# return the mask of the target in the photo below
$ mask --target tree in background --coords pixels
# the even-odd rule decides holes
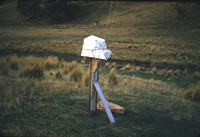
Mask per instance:
[[[187,11],[189,8],[191,3],[189,2],[176,2],[172,3],[172,5],[173,9],[174,8],[177,13],[178,17],[177,15],[178,20],[182,20],[186,17]]]
[[[27,17],[27,19],[35,19],[46,20],[51,23],[63,23],[75,19],[76,17],[79,13],[80,12],[79,7],[73,0],[17,0],[17,8],[20,12],[23,15]]]

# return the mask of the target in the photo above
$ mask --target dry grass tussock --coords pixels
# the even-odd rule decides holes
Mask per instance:
[[[200,104],[200,82],[199,82],[195,85],[194,85],[190,88],[185,91],[184,96],[185,98],[195,102],[199,102]]]
[[[75,82],[80,82],[82,80],[82,71],[81,69],[80,66],[77,66],[77,63],[75,67],[74,64],[71,64],[72,66],[70,66],[70,71],[72,69],[72,71],[70,72],[70,80],[75,81]],[[73,67],[72,67],[73,66]],[[72,68],[73,68],[73,69]]]
[[[88,69],[87,73],[84,75],[83,80],[83,84],[86,88],[89,84],[90,72],[90,69]]]
[[[109,73],[108,85],[111,87],[113,87],[117,85],[118,83],[117,77],[115,71],[115,69],[111,69]]]
[[[131,69],[131,65],[129,64],[125,65],[121,70],[130,70]]]
[[[114,62],[109,66],[110,70],[111,68],[115,68],[116,67],[116,63]]]
[[[40,62],[38,61],[43,62],[44,59],[38,58],[40,57],[29,56],[27,57],[22,57],[18,58],[20,61],[21,66],[28,65],[32,66],[33,65],[37,62]]]
[[[74,61],[70,63],[69,66],[69,70],[70,72],[74,70],[75,68],[79,67],[76,61]]]
[[[14,107],[14,108],[18,106],[21,102],[27,101],[42,100],[48,99],[48,98],[52,96],[53,91],[50,85],[47,84],[40,81],[34,80],[28,80],[23,78],[13,79],[8,78],[4,77],[0,77],[1,88],[0,89],[1,90],[0,94],[0,98],[2,102],[1,101],[0,106],[4,108],[4,107],[9,109]]]
[[[60,63],[60,66],[64,74],[68,74],[69,72],[69,64],[66,62],[62,60]]]
[[[49,69],[54,69],[58,67],[58,63],[59,63],[58,57],[48,57],[45,62],[45,65],[44,65],[46,69],[51,70]]]
[[[32,65],[25,65],[22,69],[20,73],[20,76],[23,77],[31,78],[38,79],[44,78],[44,68],[42,63],[38,62],[35,63],[35,64],[31,66]]]
[[[108,63],[107,61],[104,66],[108,68],[110,65],[109,61]]]

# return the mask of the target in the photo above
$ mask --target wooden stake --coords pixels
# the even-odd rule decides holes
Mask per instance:
[[[97,111],[97,92],[94,86],[94,81],[97,81],[98,79],[98,73],[97,64],[97,60],[95,59],[91,59],[90,64],[90,73],[89,88],[89,109],[91,113],[95,114]]]

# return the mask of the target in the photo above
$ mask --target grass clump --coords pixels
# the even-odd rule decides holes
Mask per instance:
[[[84,76],[83,79],[83,83],[86,88],[89,84],[90,72],[89,68],[87,72]]]
[[[58,63],[59,63],[58,57],[48,57],[45,62],[45,67],[47,70],[54,69],[58,67]]]
[[[23,67],[21,72],[20,75],[22,77],[32,78],[36,79],[40,79],[44,77],[44,68],[42,64],[41,63],[37,63],[32,66],[30,65],[27,65]]]
[[[111,69],[111,71],[109,73],[109,79],[108,83],[110,87],[113,87],[118,84],[117,75],[116,77],[115,69]]]
[[[131,65],[129,64],[128,64],[121,69],[123,70],[130,70],[131,69]]]
[[[106,62],[104,66],[107,68],[110,66],[110,63]]]
[[[2,101],[1,106],[2,107],[6,109],[10,109],[18,107],[20,104],[29,101],[44,100],[50,98],[52,95],[52,91],[50,87],[45,83],[40,82],[42,81],[33,80],[29,80],[21,78],[12,80],[6,78],[0,77],[1,86],[0,91],[1,89],[0,96],[0,100]]]
[[[113,63],[108,67],[111,68],[115,68],[116,67],[116,63],[115,62]]]
[[[69,66],[69,71],[71,72],[76,68],[78,67],[77,63],[78,62],[74,61],[70,63]]]
[[[185,98],[195,102],[199,102],[200,104],[200,82],[197,83],[199,84],[197,84],[194,86],[193,86],[185,91],[184,96]]]
[[[60,66],[61,66],[62,69],[64,74],[68,74],[69,72],[69,64],[68,63],[64,61],[65,62],[62,62]]]
[[[79,82],[82,80],[82,73],[81,69],[77,66],[75,67],[74,65],[74,67],[70,74],[70,78],[72,81]],[[70,67],[72,67],[71,65]]]

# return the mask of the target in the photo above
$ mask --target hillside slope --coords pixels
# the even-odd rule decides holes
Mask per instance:
[[[97,24],[107,24],[107,20],[109,15],[110,5],[111,7],[110,18],[109,18],[111,23],[113,20],[116,24],[124,26],[131,24],[132,25],[141,25],[158,24],[162,23],[163,24],[174,23],[175,20],[176,22],[177,13],[174,9],[172,5],[175,3],[171,2],[125,2],[119,1],[121,2],[113,1],[115,2],[107,1],[99,1],[95,2],[81,2],[79,3],[81,7],[82,11],[81,15],[78,16],[81,17],[77,19],[71,22],[71,23],[76,24],[86,24],[84,25],[91,24],[97,22],[99,23]],[[17,9],[17,1],[15,0],[7,0],[9,1],[4,1],[0,6],[0,23],[10,23],[14,24],[14,23],[18,24],[19,23],[27,23],[25,17],[21,15]],[[200,5],[193,3],[191,3],[186,15],[185,22],[189,23],[196,24],[200,22],[200,14],[199,16],[200,10]]]

